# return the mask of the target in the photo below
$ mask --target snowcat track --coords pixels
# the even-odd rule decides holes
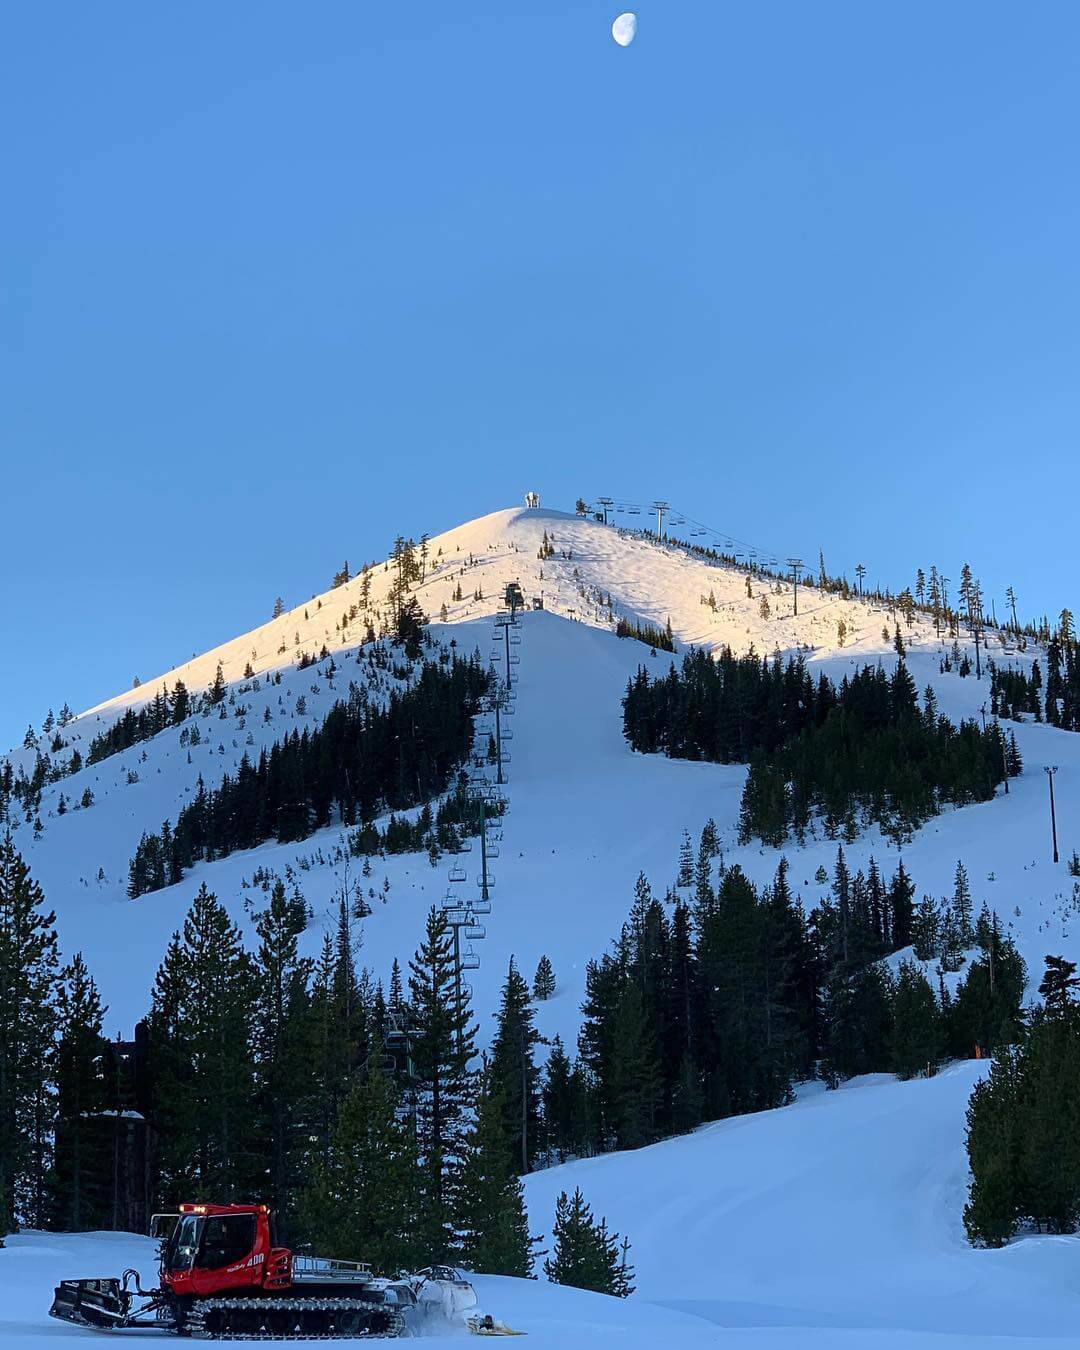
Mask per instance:
[[[325,1341],[399,1338],[407,1332],[401,1307],[364,1300],[343,1298],[320,1299],[315,1297],[270,1299],[234,1297],[199,1300],[193,1308],[190,1326],[194,1336],[204,1340],[281,1342],[286,1341]],[[252,1320],[275,1316],[296,1318],[302,1325],[291,1328],[281,1326],[252,1328],[218,1325],[232,1313],[248,1314]],[[318,1327],[325,1315],[325,1321],[344,1322],[343,1326]],[[341,1314],[354,1314],[360,1319],[360,1326],[347,1316]],[[380,1326],[370,1325],[376,1319]]]

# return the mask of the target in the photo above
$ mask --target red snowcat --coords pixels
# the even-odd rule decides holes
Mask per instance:
[[[474,1331],[487,1330],[492,1319],[469,1315],[477,1301],[469,1283],[450,1267],[433,1267],[414,1276],[380,1278],[366,1264],[300,1255],[276,1244],[271,1210],[265,1205],[220,1205],[182,1204],[177,1216],[156,1216],[176,1220],[161,1249],[159,1288],[143,1290],[138,1271],[129,1269],[119,1278],[64,1280],[56,1287],[51,1316],[94,1329],[152,1328],[212,1339],[321,1339],[400,1336],[406,1332],[409,1309],[434,1309]]]

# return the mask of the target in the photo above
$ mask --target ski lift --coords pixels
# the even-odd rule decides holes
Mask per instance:
[[[631,515],[640,515],[640,508],[636,507],[627,507],[626,510],[626,514]]]
[[[482,940],[486,939],[486,928],[481,924],[467,922],[464,928],[464,934],[467,940],[471,941]]]
[[[486,846],[486,855],[488,859],[498,858],[500,855],[499,845],[489,842]]]
[[[470,945],[462,955],[460,963],[462,970],[478,970],[480,967],[480,961],[478,956]]]
[[[448,878],[451,883],[463,883],[467,878],[465,868],[456,863],[450,867],[449,871]]]
[[[481,915],[485,916],[490,914],[492,910],[491,900],[479,898],[472,902],[470,907],[471,911],[474,915]]]
[[[493,887],[496,883],[495,875],[489,871],[486,878],[486,883],[488,888]],[[483,889],[485,882],[483,875],[479,875],[476,880],[478,888]]]

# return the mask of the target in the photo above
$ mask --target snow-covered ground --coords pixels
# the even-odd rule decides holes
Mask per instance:
[[[967,1185],[963,1114],[972,1086],[985,1067],[972,1062],[951,1067],[932,1080],[900,1083],[884,1075],[855,1080],[835,1093],[809,1087],[791,1107],[707,1125],[692,1135],[630,1153],[608,1155],[535,1174],[525,1180],[533,1227],[547,1223],[559,1190],[577,1187],[613,1228],[632,1237],[639,1298],[700,1316],[723,1328],[725,1346],[841,1347],[1012,1346],[1052,1340],[1077,1344],[1080,1313],[1080,1237],[1027,1237],[1000,1251],[975,1251],[966,1242],[960,1218]]]
[[[79,1235],[28,1233],[9,1238],[7,1249],[0,1252],[0,1343],[46,1350],[73,1350],[80,1345],[93,1346],[111,1334],[111,1344],[169,1345],[170,1339],[153,1330],[131,1330],[121,1333],[101,1333],[60,1323],[47,1317],[54,1286],[59,1279],[101,1275],[117,1275],[130,1266],[140,1270],[147,1288],[156,1282],[156,1242],[126,1234],[94,1233]],[[716,1328],[690,1314],[637,1302],[629,1303],[583,1291],[523,1280],[485,1276],[474,1280],[481,1307],[505,1323],[528,1334],[530,1347],[547,1350],[573,1346],[628,1347],[632,1350],[649,1350],[678,1338],[692,1346],[717,1344]],[[424,1338],[468,1343],[472,1339],[462,1327],[429,1327]],[[335,1341],[340,1346],[371,1345],[370,1340]]]
[[[1080,1237],[1027,1237],[1000,1251],[975,1251],[966,1244],[959,1215],[967,1183],[962,1124],[967,1097],[983,1066],[964,1063],[929,1081],[898,1083],[884,1076],[860,1079],[831,1094],[809,1088],[792,1107],[705,1126],[694,1134],[631,1153],[609,1155],[535,1174],[526,1180],[531,1227],[548,1234],[557,1193],[579,1185],[597,1213],[632,1240],[638,1292],[625,1302],[536,1282],[477,1276],[480,1306],[529,1336],[531,1346],[659,1348],[677,1343],[747,1350],[966,1350],[1076,1344],[1080,1301]],[[73,1346],[95,1334],[51,1323],[46,1314],[55,1280],[78,1275],[113,1274],[132,1264],[152,1279],[156,1246],[146,1239],[111,1234],[65,1235],[24,1234],[11,1239],[0,1257],[0,1342],[48,1347]]]

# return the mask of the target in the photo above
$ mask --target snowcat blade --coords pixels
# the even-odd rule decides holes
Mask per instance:
[[[53,1303],[49,1311],[50,1316],[79,1325],[111,1329],[123,1324],[127,1310],[127,1300],[122,1296],[119,1279],[95,1279],[65,1280],[55,1287]]]

